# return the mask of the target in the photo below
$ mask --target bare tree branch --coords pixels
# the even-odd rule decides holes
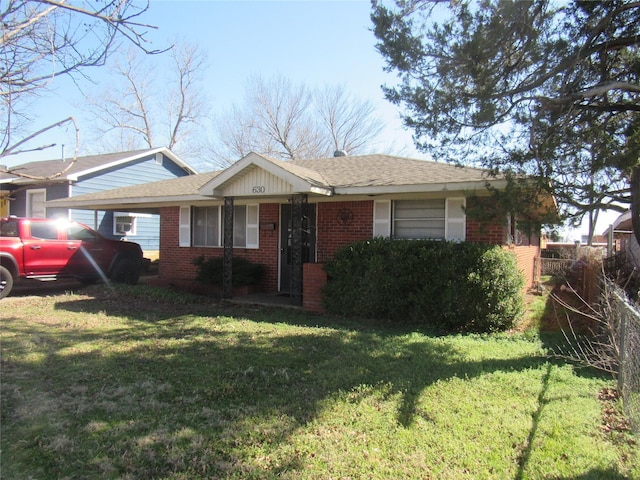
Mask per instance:
[[[4,125],[0,125],[0,157],[49,148],[50,145],[26,146],[27,142],[35,142],[39,136],[70,121],[75,125],[77,138],[77,126],[73,119],[66,119],[42,128],[31,134],[26,134],[19,140],[13,140],[22,134],[18,129],[29,117],[23,106],[25,98],[45,91],[59,75],[83,75],[87,67],[104,65],[108,54],[120,39],[130,43],[146,53],[157,53],[161,50],[147,48],[146,31],[155,27],[138,22],[137,18],[147,10],[149,5],[136,3],[131,0],[107,0],[100,2],[81,0],[72,2],[65,0],[4,0],[0,5],[0,62],[5,67],[0,69],[0,114],[5,120]],[[76,151],[80,147],[76,141]]]

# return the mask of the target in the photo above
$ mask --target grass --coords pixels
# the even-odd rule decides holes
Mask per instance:
[[[547,358],[544,341],[532,333],[436,337],[414,330],[320,316],[293,310],[222,306],[207,299],[142,286],[114,291],[97,286],[71,294],[9,298],[2,301],[1,339],[2,355],[2,479],[114,478],[123,479],[391,479],[542,479],[607,479],[640,478],[639,448],[629,434],[603,430],[603,408],[597,393],[614,386],[612,379]]]

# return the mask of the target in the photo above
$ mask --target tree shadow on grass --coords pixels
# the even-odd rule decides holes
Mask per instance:
[[[179,473],[200,477],[223,477],[231,472],[245,478],[260,478],[266,472],[247,459],[248,451],[268,445],[284,445],[297,430],[317,418],[325,408],[327,399],[353,392],[361,385],[389,385],[391,394],[401,396],[396,419],[406,429],[416,420],[419,398],[424,389],[438,381],[454,378],[473,378],[499,371],[512,372],[549,367],[544,356],[469,361],[459,349],[442,339],[422,337],[414,342],[396,327],[385,328],[284,310],[232,308],[209,304],[177,305],[159,300],[142,306],[128,298],[108,298],[60,300],[54,307],[61,313],[124,316],[127,320],[105,329],[86,327],[71,320],[47,325],[8,319],[3,322],[3,391],[2,414],[4,428],[24,434],[20,446],[7,445],[3,453],[33,464],[34,474],[49,478],[75,475],[69,466],[82,464],[86,476],[158,477]],[[270,475],[303,468],[304,456],[294,454],[271,470]],[[535,421],[520,463],[526,464],[537,425]],[[538,399],[538,415],[546,401],[544,391]],[[291,325],[318,326],[315,330],[297,329]]]

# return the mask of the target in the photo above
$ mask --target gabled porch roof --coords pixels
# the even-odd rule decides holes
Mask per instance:
[[[267,195],[282,195],[298,193],[309,193],[327,196],[332,196],[334,192],[332,187],[319,172],[288,162],[277,161],[254,153],[250,153],[201,187],[199,193],[204,196],[219,197],[235,197]]]

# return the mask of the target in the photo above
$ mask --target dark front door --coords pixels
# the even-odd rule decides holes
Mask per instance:
[[[281,204],[280,239],[280,292],[285,293],[290,293],[291,289],[291,282],[292,268],[293,264],[291,247],[292,243],[292,220],[291,213],[292,209],[290,204]],[[315,262],[316,254],[316,204],[305,204],[303,209],[302,230],[302,263]]]

